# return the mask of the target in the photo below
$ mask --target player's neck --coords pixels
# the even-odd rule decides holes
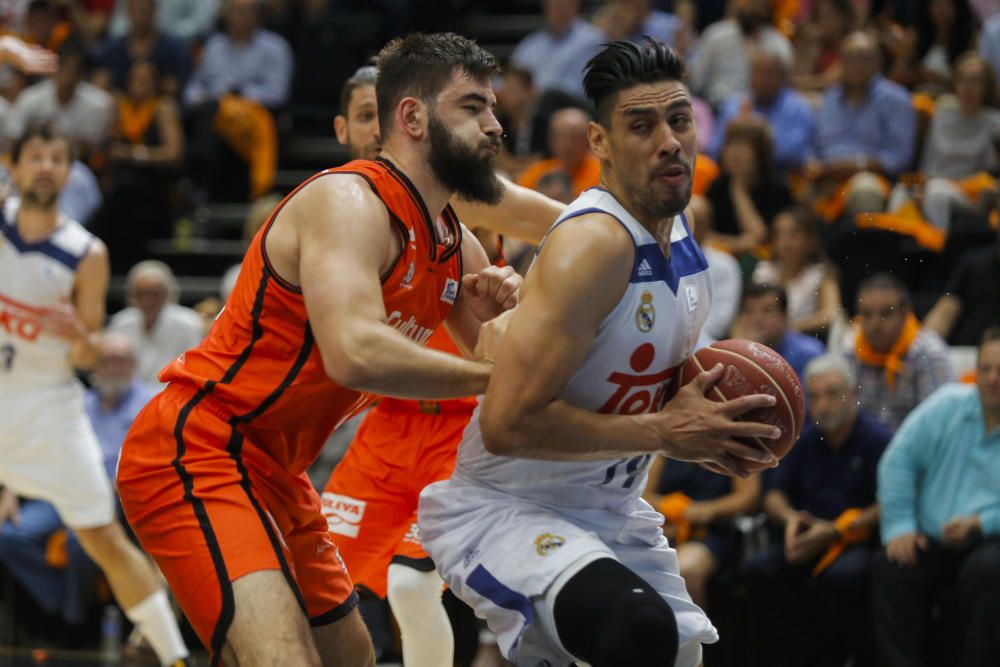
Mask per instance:
[[[18,232],[24,241],[30,243],[40,241],[50,236],[59,224],[59,214],[56,206],[46,207],[35,207],[22,203],[18,211],[16,222]]]
[[[426,206],[432,220],[436,220],[442,212],[453,193],[442,185],[428,165],[425,157],[408,150],[402,150],[397,147],[389,147],[383,146],[380,157],[387,160],[403,172],[413,185]]]
[[[634,205],[625,194],[625,189],[618,185],[615,179],[602,170],[600,186],[607,190],[626,210],[644,228],[657,240],[665,256],[670,257],[670,236],[674,216],[667,218],[660,218],[649,214],[641,208]]]

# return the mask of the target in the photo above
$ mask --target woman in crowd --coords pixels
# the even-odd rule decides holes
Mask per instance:
[[[791,328],[804,333],[826,336],[832,323],[841,315],[841,296],[833,267],[823,259],[820,242],[819,224],[805,206],[793,206],[781,212],[775,219],[772,231],[771,258],[757,264],[752,277],[753,283],[779,285],[785,289],[788,299],[788,318]]]

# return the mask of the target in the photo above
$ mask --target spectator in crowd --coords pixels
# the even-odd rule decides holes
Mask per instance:
[[[832,266],[823,259],[820,238],[819,222],[807,207],[796,205],[776,215],[771,232],[771,258],[755,265],[752,277],[753,282],[782,286],[787,293],[789,326],[796,331],[814,335],[826,335],[842,310],[840,289]]]
[[[976,345],[987,328],[1000,325],[1000,228],[997,229],[997,242],[987,247],[971,249],[964,254],[956,266],[943,294],[925,318],[925,326],[955,345],[969,346]]]
[[[640,45],[647,36],[669,45],[681,54],[687,53],[693,45],[693,36],[690,29],[678,16],[655,8],[653,0],[606,0],[593,19],[593,23],[602,30],[608,41],[628,40]]]
[[[514,158],[524,158],[535,153],[542,153],[546,147],[539,144],[544,134],[539,126],[541,119],[537,113],[539,92],[535,85],[530,71],[516,66],[512,66],[505,69],[502,76],[502,83],[496,91],[498,117],[504,130],[503,145],[508,155]]]
[[[955,372],[946,343],[934,331],[922,326],[913,313],[908,288],[894,275],[882,273],[869,277],[860,283],[857,294],[857,327],[848,333],[844,351],[858,378],[861,407],[895,430],[913,409],[942,384],[955,380]]]
[[[715,121],[715,131],[706,151],[715,159],[719,160],[728,124],[749,114],[760,116],[768,123],[774,143],[774,160],[776,169],[782,172],[801,168],[806,153],[812,143],[815,130],[815,114],[808,102],[788,86],[788,73],[791,62],[780,52],[758,50],[753,53],[750,68],[750,91],[745,94],[739,93],[729,97],[723,104]],[[703,130],[699,124],[699,134]]]
[[[198,344],[203,336],[202,322],[198,314],[191,309],[178,305],[179,285],[170,268],[158,260],[145,260],[132,267],[126,278],[126,295],[128,306],[111,317],[108,330],[124,333],[131,338],[137,352],[138,366],[137,376],[140,380],[159,387],[157,375],[164,366],[182,353]]]
[[[691,78],[693,91],[714,107],[718,107],[734,94],[746,93],[749,88],[749,64],[754,49],[760,49],[780,53],[787,63],[792,60],[792,48],[786,37],[771,24],[772,6],[769,0],[737,0],[735,17],[720,21],[708,27],[700,37],[697,55],[692,64]]]
[[[73,34],[73,24],[61,16],[59,3],[54,0],[32,0],[27,4],[20,35],[26,42],[40,46],[52,51],[58,51],[66,40]]]
[[[670,460],[657,456],[650,467],[645,497],[665,518],[664,533],[676,551],[681,574],[684,578],[687,589],[696,605],[704,609],[708,608],[708,582],[721,568],[734,565],[736,545],[733,539],[732,520],[737,516],[755,511],[759,502],[761,485],[759,474],[745,479],[718,475],[692,463]]]
[[[770,346],[788,361],[800,379],[805,378],[805,369],[810,361],[824,353],[824,345],[817,339],[791,329],[789,325],[787,296],[783,288],[773,285],[751,283],[745,290],[742,298],[739,318],[734,331],[735,337],[741,337]]]
[[[205,187],[209,195],[228,200],[255,199],[271,191],[277,167],[277,130],[272,113],[286,104],[290,90],[293,62],[290,46],[280,35],[259,27],[258,0],[226,0],[224,12],[225,31],[214,34],[206,43],[201,62],[184,89],[183,100],[189,111],[190,156],[196,182]],[[223,166],[225,159],[234,153],[249,166],[249,183],[234,167],[239,164]]]
[[[553,157],[536,162],[528,166],[518,179],[518,183],[526,187],[536,188],[538,180],[548,172],[559,170],[564,171],[570,175],[573,182],[574,196],[578,196],[583,190],[598,184],[600,173],[600,162],[591,152],[588,136],[588,126],[592,117],[584,110],[577,107],[569,107],[556,112],[551,116],[548,137],[549,149]]]
[[[978,39],[978,52],[991,66],[995,74],[1000,72],[1000,11],[984,20]]]
[[[35,122],[50,120],[74,140],[78,154],[84,159],[103,147],[107,139],[112,116],[113,100],[109,94],[83,79],[85,67],[85,59],[82,44],[72,38],[63,44],[59,52],[59,68],[54,76],[29,87],[18,96],[5,118],[5,131],[8,138],[13,139],[20,136],[29,125]]]
[[[996,180],[986,172],[993,172],[999,167],[996,144],[1000,134],[1000,111],[995,108],[996,75],[988,63],[976,53],[970,51],[955,61],[954,83],[956,98],[949,95],[938,98],[925,142],[920,163],[920,173],[928,179],[923,189],[923,212],[928,221],[948,233],[953,206],[971,210],[980,205],[979,196],[996,190]]]
[[[567,172],[560,170],[556,170],[547,172],[539,178],[536,184],[535,189],[539,192],[557,201],[567,204],[571,203],[575,197],[572,179]]]
[[[94,216],[100,208],[104,199],[97,177],[91,169],[83,162],[78,159],[71,165],[69,177],[66,185],[60,194],[58,206],[61,213],[85,225],[89,225]]]
[[[709,239],[734,254],[749,253],[767,241],[770,227],[775,216],[792,203],[791,192],[784,179],[775,170],[772,138],[766,123],[758,118],[748,117],[729,122],[721,150],[720,168],[722,173],[710,185],[706,196],[713,206],[714,231]]]
[[[545,27],[526,36],[517,46],[511,56],[511,64],[531,72],[534,84],[541,91],[557,89],[583,99],[584,95],[582,84],[584,64],[599,51],[601,45],[606,39],[603,33],[580,16],[580,0],[542,0]]]
[[[1000,440],[1000,327],[986,330],[978,347],[976,385],[951,385],[941,388],[910,414],[892,440],[879,466],[878,495],[881,508],[881,537],[886,549],[875,557],[872,570],[874,627],[879,664],[888,667],[917,667],[926,664],[924,648],[931,608],[944,586],[955,588],[960,622],[955,627],[959,636],[949,635],[949,663],[958,667],[984,667],[995,665],[1000,648],[997,620],[1000,616],[1000,483],[1000,456],[996,456]]]
[[[694,236],[707,261],[713,287],[713,295],[711,309],[702,331],[716,341],[726,338],[739,309],[743,286],[741,269],[736,259],[729,253],[719,249],[707,241],[714,226],[713,213],[711,203],[703,196],[693,195],[689,205],[694,221]]]
[[[212,35],[205,44],[201,62],[184,91],[184,104],[191,106],[218,99],[226,94],[235,92],[241,97],[258,102],[269,109],[278,109],[288,101],[293,63],[290,47],[284,39],[274,33],[259,27],[258,3],[254,0],[226,0],[223,16],[226,30]]]
[[[796,32],[796,42],[795,63],[791,79],[795,88],[805,91],[822,92],[840,81],[842,66],[840,59],[840,48],[844,39],[856,26],[855,6],[852,0],[817,0],[811,4],[811,19]]]
[[[844,213],[883,210],[888,196],[888,184],[882,176],[894,178],[910,167],[914,151],[916,119],[909,92],[880,75],[880,57],[877,42],[865,32],[853,32],[845,39],[841,51],[843,67],[842,82],[827,91],[818,114],[815,141],[806,169],[806,176],[817,186],[815,195],[823,199],[823,214],[832,221]]]
[[[160,84],[164,93],[175,97],[181,92],[187,79],[191,73],[192,65],[189,47],[181,40],[160,30],[155,21],[156,0],[127,0],[128,32],[122,36],[112,38],[98,49],[96,59],[98,66],[94,81],[103,81],[106,88],[122,91],[127,87],[129,73],[134,63],[139,60],[150,60],[160,73]]]
[[[178,106],[172,97],[160,93],[156,66],[151,61],[139,60],[131,66],[126,92],[117,99],[117,112],[109,150],[110,165],[107,183],[107,201],[100,218],[103,224],[102,236],[107,243],[115,266],[129,266],[145,256],[145,241],[151,238],[169,238],[173,233],[173,189],[184,153],[184,135]]]
[[[750,585],[753,617],[758,618],[762,647],[777,652],[762,664],[778,666],[841,667],[850,654],[860,661],[868,646],[868,570],[877,546],[878,507],[876,497],[877,464],[892,435],[886,427],[858,407],[856,376],[841,356],[825,355],[815,358],[804,370],[811,418],[795,447],[765,479],[764,509],[769,519],[780,531],[768,549],[752,558],[744,567]]]
[[[84,552],[75,536],[67,530],[51,503],[38,500],[22,500],[16,511],[16,519],[9,523],[0,523],[0,561],[23,586],[40,607],[49,614],[59,615],[71,625],[85,622],[89,593],[93,592],[97,567]],[[105,469],[110,479],[114,480],[118,457],[125,436],[135,416],[152,396],[153,389],[135,380],[135,352],[131,340],[121,334],[107,334],[102,338],[92,388],[84,395],[85,409],[103,452]],[[0,521],[11,517],[0,509]]]
[[[926,0],[917,4],[919,11],[916,27],[905,32],[896,50],[895,56],[888,73],[889,78],[908,88],[937,94],[950,89],[954,62],[962,54],[971,47],[974,30],[973,18],[968,0]]]
[[[155,24],[173,36],[186,42],[190,42],[206,36],[214,30],[220,6],[220,0],[157,0]],[[111,19],[109,30],[112,37],[121,37],[129,31],[128,0],[117,0]]]

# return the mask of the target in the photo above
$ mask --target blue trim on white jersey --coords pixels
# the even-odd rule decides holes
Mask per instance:
[[[39,242],[31,243],[26,242],[20,235],[15,223],[6,221],[0,217],[0,231],[7,240],[22,254],[34,252],[43,254],[67,266],[71,271],[75,271],[83,256],[76,256],[60,247],[48,239]]]
[[[497,606],[518,613],[524,617],[524,626],[530,625],[533,619],[533,608],[531,600],[526,596],[509,588],[499,581],[486,569],[479,564],[465,580],[466,585],[482,597],[490,601]]]
[[[707,262],[690,235],[671,244],[671,255],[669,259],[665,258],[659,243],[636,245],[636,263],[629,283],[639,283],[665,281],[675,295],[681,279],[708,270]]]
[[[626,223],[607,210],[595,207],[589,207],[566,214],[565,217],[560,217],[550,228],[536,248],[535,255],[537,257],[549,235],[560,225],[568,220],[587,214],[596,213],[602,214],[611,217],[621,225],[628,234],[635,247],[639,247],[634,236]],[[633,275],[638,265],[638,253],[636,253],[636,257],[633,264]],[[603,189],[596,186],[587,189]]]

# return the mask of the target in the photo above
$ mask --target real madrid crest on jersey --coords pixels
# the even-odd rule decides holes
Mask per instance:
[[[653,297],[651,293],[647,291],[642,293],[641,298],[641,302],[636,313],[636,325],[641,332],[646,333],[651,331],[655,323],[655,310],[653,304]]]

